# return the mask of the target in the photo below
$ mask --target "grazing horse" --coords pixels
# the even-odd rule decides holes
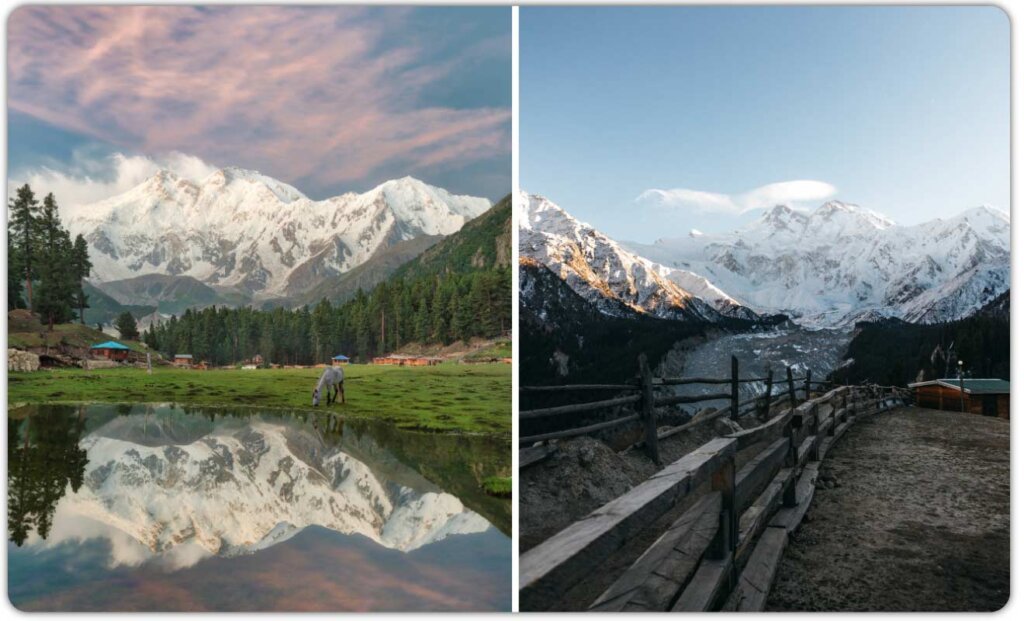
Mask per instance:
[[[345,404],[344,381],[344,374],[342,369],[337,367],[326,367],[312,393],[312,402],[313,406],[318,406],[322,395],[326,389],[327,405],[337,400],[337,397],[340,391],[342,403]],[[331,391],[332,387],[335,391],[332,399]]]

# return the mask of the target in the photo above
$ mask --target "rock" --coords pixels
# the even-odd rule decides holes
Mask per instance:
[[[581,466],[586,467],[590,466],[594,462],[595,458],[593,447],[589,446],[583,446],[579,451],[577,457]]]
[[[89,360],[87,359],[82,361],[82,367],[87,370],[100,369],[115,368],[119,365],[114,361],[105,359],[101,360]]]
[[[33,353],[14,349],[8,349],[8,372],[27,372],[40,370],[40,361],[39,356]]]

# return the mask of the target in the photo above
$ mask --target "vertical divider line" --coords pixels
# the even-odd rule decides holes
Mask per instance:
[[[512,454],[512,491],[511,510],[512,520],[511,529],[512,535],[511,608],[513,612],[519,612],[519,556],[518,552],[519,530],[519,460],[517,439],[519,435],[519,335],[519,228],[515,217],[519,211],[517,205],[519,198],[519,73],[519,6],[511,6],[511,93],[512,97],[511,150],[511,162],[512,224],[511,228],[512,246],[511,252],[512,294],[512,324],[511,328],[512,342],[512,384],[511,397],[512,437],[510,443]]]

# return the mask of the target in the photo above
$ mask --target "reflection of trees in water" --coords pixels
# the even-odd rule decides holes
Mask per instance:
[[[84,409],[79,409],[76,416],[74,407],[42,406],[24,419],[8,418],[8,537],[20,547],[33,529],[43,538],[48,537],[57,502],[62,498],[69,484],[75,492],[82,485],[88,460],[86,451],[78,446],[85,427]]]

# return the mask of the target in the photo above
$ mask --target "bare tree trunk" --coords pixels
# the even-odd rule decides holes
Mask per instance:
[[[26,286],[27,302],[28,310],[32,311],[32,291],[30,273],[30,268],[26,265]]]

